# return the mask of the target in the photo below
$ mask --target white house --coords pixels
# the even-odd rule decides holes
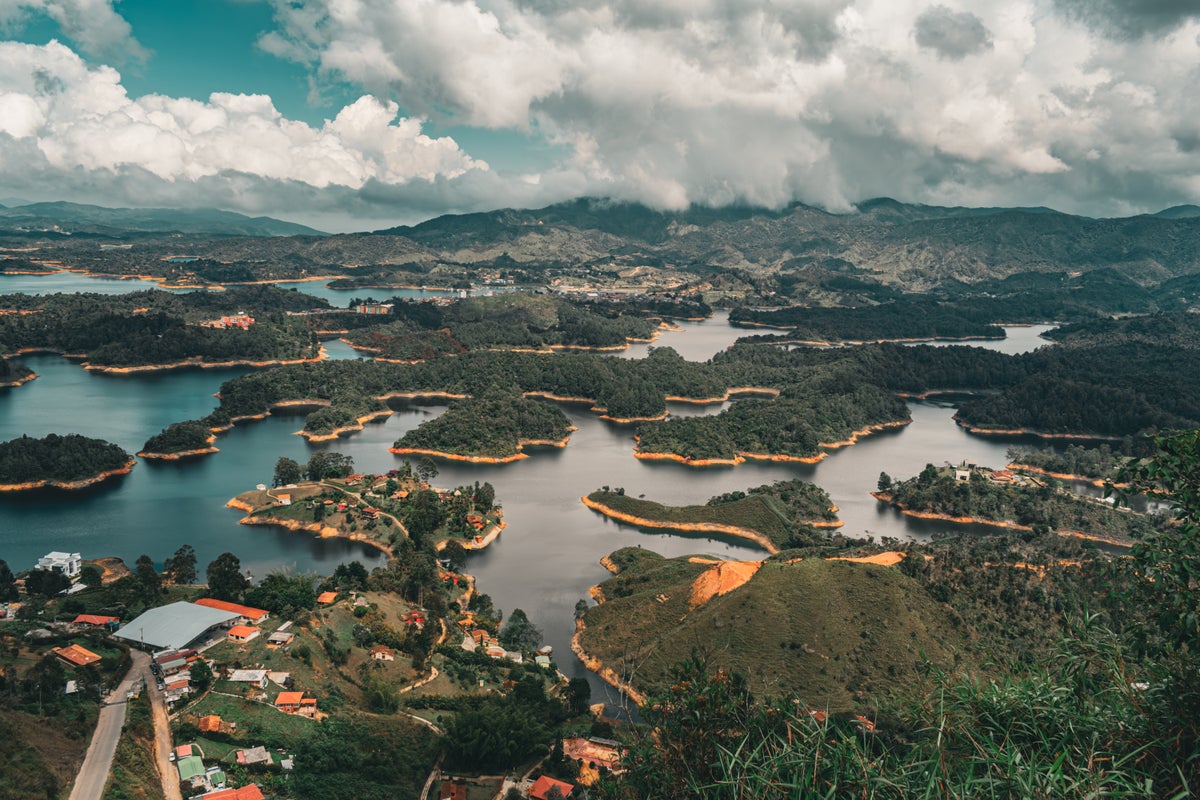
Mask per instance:
[[[37,568],[43,570],[52,570],[60,572],[72,578],[79,576],[82,565],[81,553],[69,553],[54,551],[39,559]]]

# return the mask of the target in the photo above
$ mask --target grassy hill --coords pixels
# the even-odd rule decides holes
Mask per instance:
[[[795,693],[811,705],[845,711],[903,681],[928,660],[944,666],[955,662],[955,647],[965,636],[952,610],[932,600],[916,582],[890,567],[809,558],[795,563],[769,559],[742,585],[694,606],[693,584],[717,565],[709,559],[668,558],[637,548],[617,551],[609,557],[621,573],[600,585],[606,601],[586,612],[580,643],[584,650],[639,689],[653,692],[667,688],[671,668],[696,652],[709,658],[710,665],[738,672],[747,678],[751,691],[762,696]]]

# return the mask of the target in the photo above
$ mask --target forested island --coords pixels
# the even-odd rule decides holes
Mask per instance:
[[[1126,510],[1117,510],[1107,504],[1066,491],[1037,478],[977,467],[936,467],[929,465],[917,476],[897,482],[882,474],[875,497],[912,516],[1038,532],[1048,532],[1128,546],[1156,530],[1155,522],[1149,517]]]
[[[50,434],[42,438],[31,438],[26,436],[0,443],[0,491],[25,491],[49,487],[60,489],[81,489],[118,475],[128,474],[134,464],[134,458],[117,445],[101,440],[73,434],[64,435]]]
[[[510,393],[494,392],[477,397],[453,402],[445,413],[407,432],[392,445],[391,452],[398,454],[430,455],[442,458],[501,463],[525,458],[523,448],[534,445],[565,447],[572,428],[565,414],[556,406]]]
[[[824,490],[799,478],[712,497],[703,505],[671,506],[631,496],[622,489],[600,489],[582,498],[582,502],[591,509],[619,521],[648,528],[724,534],[748,539],[771,553],[795,547],[834,543],[839,541],[816,529],[841,527],[836,508]]]
[[[1003,339],[1005,331],[987,321],[977,321],[958,311],[953,305],[922,297],[866,306],[846,308],[813,307],[763,308],[737,308],[730,312],[730,323],[742,327],[765,327],[789,329],[790,333],[772,340],[817,344],[854,343],[935,339]]]
[[[0,388],[13,388],[34,379],[38,376],[24,364],[0,357]]]
[[[163,460],[178,460],[185,457],[203,455],[219,452],[214,445],[215,435],[209,426],[197,421],[186,421],[179,423],[173,423],[159,433],[149,438],[138,453],[138,457]]]

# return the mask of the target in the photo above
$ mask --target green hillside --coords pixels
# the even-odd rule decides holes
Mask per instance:
[[[624,549],[609,556],[622,572],[600,585],[606,601],[586,612],[580,642],[584,650],[638,688],[656,693],[670,685],[671,668],[696,651],[709,657],[710,667],[732,670],[746,677],[751,691],[766,697],[793,692],[814,707],[851,709],[871,694],[875,699],[929,661],[949,666],[964,635],[952,610],[932,600],[918,584],[890,567],[809,558],[795,563],[768,560],[747,583],[691,609],[693,582],[714,564],[685,557],[667,559],[645,550]]]

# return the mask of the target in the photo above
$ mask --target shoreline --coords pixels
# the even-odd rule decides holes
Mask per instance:
[[[269,515],[252,515],[255,508],[235,498],[226,502],[226,507],[245,512],[245,516],[237,524],[251,526],[274,526],[297,532],[302,531],[310,532],[323,539],[336,538],[367,545],[381,551],[391,559],[395,555],[390,547],[378,541],[341,532],[335,528],[315,522],[304,523],[297,520],[280,518]]]
[[[891,494],[884,492],[870,492],[872,497],[897,509],[904,515],[920,519],[951,522],[958,524],[974,524],[1016,531],[1032,531],[1032,527],[1009,521],[990,520],[972,517],[958,517],[932,512],[923,512],[911,510],[896,502]],[[1056,529],[1054,534],[1064,537],[1077,538],[1106,544],[1116,547],[1130,548],[1136,543],[1131,540],[1123,540],[1077,531]]]
[[[781,394],[780,390],[767,387],[729,387],[722,396],[702,398],[693,398],[671,395],[664,396],[665,402],[674,402],[696,404],[710,404],[726,402],[741,396],[750,396],[759,395],[776,398]]]
[[[0,382],[0,389],[7,388],[16,388],[35,379],[40,376],[37,373],[31,372],[28,374],[10,381]]]
[[[136,459],[130,455],[124,467],[103,471],[91,477],[70,481],[61,481],[50,479],[14,484],[0,484],[0,492],[12,492],[31,491],[46,488],[50,488],[67,491],[81,490],[97,484],[114,477],[129,474],[136,463]]]
[[[215,433],[210,433],[206,440],[207,447],[166,453],[147,451],[142,451],[135,454],[139,457],[148,460],[171,461],[176,461],[188,458],[221,452],[214,445],[216,438]]]
[[[582,635],[586,628],[583,618],[577,618],[576,623],[576,629],[571,639],[571,650],[589,671],[593,672],[603,681],[624,694],[638,706],[642,705],[647,701],[647,696],[619,677],[613,669],[604,665],[600,660],[586,651],[582,644]]]
[[[824,451],[808,456],[798,456],[787,454],[764,454],[740,451],[731,458],[693,458],[674,453],[665,453],[635,450],[634,457],[640,460],[656,460],[673,461],[691,467],[726,466],[737,466],[749,460],[793,463],[816,464],[828,457],[831,451],[856,444],[862,437],[911,424],[912,419],[880,423],[870,425],[850,433],[847,439],[830,443],[820,442],[816,445]]]
[[[511,455],[501,457],[459,454],[425,448],[401,447],[390,447],[389,452],[398,455],[421,455],[468,463],[487,464],[505,464],[529,458],[530,456],[522,451],[525,446],[547,446],[561,449],[566,447],[570,439],[569,435],[560,440],[519,439],[517,445],[517,452]]]
[[[712,533],[725,534],[750,541],[773,556],[779,552],[779,548],[763,534],[752,529],[718,523],[675,523],[664,521],[651,520],[616,510],[584,495],[580,501],[590,509],[608,518],[645,528],[676,530],[687,532]]]
[[[1070,473],[1052,472],[1041,468],[1017,462],[1012,462],[1006,465],[1006,469],[1027,472],[1031,472],[1066,481],[1075,481],[1087,483],[1096,487],[1102,488],[1109,483],[1104,479]],[[1121,484],[1113,483],[1114,488],[1127,488],[1130,484]]]
[[[981,428],[959,419],[956,414],[954,418],[955,423],[969,433],[982,436],[1000,436],[1005,437],[1028,436],[1050,440],[1068,440],[1091,441],[1120,442],[1125,437],[1097,434],[1050,433],[1023,428],[1013,429],[999,429]]]
[[[124,367],[94,365],[86,362],[80,365],[86,370],[102,374],[117,375],[167,371],[191,368],[214,369],[245,367],[266,367],[283,366],[318,362],[328,359],[328,353],[322,345],[317,356],[312,358],[288,359],[279,359],[263,361],[239,360],[220,362],[206,362],[194,360],[195,357],[182,361],[165,364],[143,365]]]

